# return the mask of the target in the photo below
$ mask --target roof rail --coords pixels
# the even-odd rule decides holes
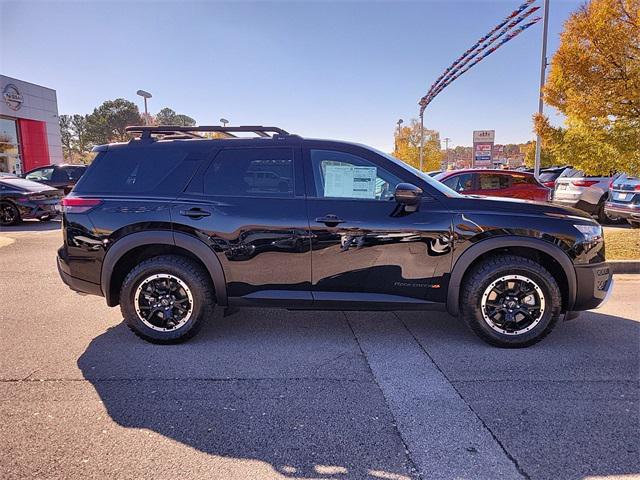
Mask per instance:
[[[220,126],[195,126],[191,127],[185,126],[179,126],[164,125],[160,126],[129,126],[125,129],[128,134],[140,134],[140,138],[150,140],[153,136],[161,136],[166,139],[205,138],[195,132],[218,132],[232,138],[236,137],[235,132],[248,132],[256,134],[259,137],[271,137],[275,135],[290,135],[287,131],[277,127],[253,126],[236,126],[232,127]]]

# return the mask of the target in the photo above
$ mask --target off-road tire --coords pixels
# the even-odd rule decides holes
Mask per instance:
[[[538,263],[530,259],[513,255],[505,254],[490,257],[476,265],[465,277],[463,282],[460,300],[460,316],[474,333],[486,342],[494,346],[505,348],[517,348],[530,346],[538,342],[548,335],[554,327],[561,313],[562,301],[561,292],[555,279],[547,270]],[[515,335],[507,335],[494,330],[483,317],[481,303],[482,296],[486,289],[497,279],[506,275],[517,275],[527,277],[539,286],[544,296],[546,306],[539,323],[529,331]]]
[[[119,300],[122,314],[127,325],[137,336],[152,343],[163,344],[173,344],[185,341],[192,337],[199,331],[206,319],[211,318],[215,304],[215,298],[213,285],[207,271],[200,265],[187,257],[176,255],[161,255],[144,261],[133,268],[126,276],[121,288]],[[136,311],[134,299],[138,286],[146,279],[153,274],[169,274],[178,278],[187,285],[193,297],[193,310],[191,316],[184,325],[173,331],[160,331],[152,329],[143,322]]]

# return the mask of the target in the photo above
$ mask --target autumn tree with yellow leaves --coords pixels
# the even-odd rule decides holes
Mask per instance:
[[[565,127],[552,127],[547,117],[536,115],[534,119],[535,131],[541,135],[544,147],[558,164],[568,164],[594,175],[617,171],[640,175],[640,0],[592,0],[572,14],[565,24],[560,45],[551,62],[550,72],[543,91],[545,102],[558,109],[565,117]]]
[[[420,168],[419,154],[420,146],[420,132],[421,126],[418,120],[412,119],[407,126],[397,129],[394,136],[395,144],[395,148],[392,155],[416,168]],[[444,156],[440,144],[439,132],[432,130],[424,129],[424,146],[423,171],[439,170]]]

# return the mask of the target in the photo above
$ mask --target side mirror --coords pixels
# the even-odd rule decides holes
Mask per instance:
[[[409,210],[414,212],[422,198],[423,193],[422,189],[412,184],[408,183],[401,183],[396,186],[394,197],[397,203],[405,206],[406,207],[413,207]]]

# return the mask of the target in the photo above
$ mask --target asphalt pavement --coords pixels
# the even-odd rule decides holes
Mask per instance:
[[[546,340],[525,350],[502,350],[485,345],[454,318],[442,313],[404,312],[293,312],[270,309],[244,309],[224,318],[220,309],[194,340],[177,346],[156,346],[138,339],[122,325],[119,308],[108,308],[102,298],[75,294],[62,284],[55,269],[55,251],[62,241],[58,223],[30,223],[0,231],[0,440],[0,478],[57,478],[358,479],[559,479],[640,478],[640,275],[617,276],[613,297],[604,308],[584,313],[579,319],[560,324]]]

